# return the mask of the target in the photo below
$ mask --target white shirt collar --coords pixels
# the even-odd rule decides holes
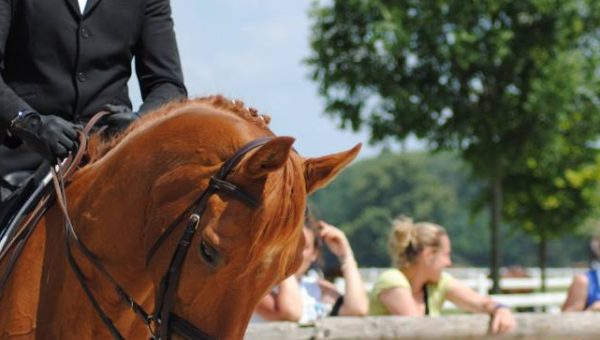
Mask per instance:
[[[84,12],[87,1],[88,0],[78,0],[80,11],[83,15]]]

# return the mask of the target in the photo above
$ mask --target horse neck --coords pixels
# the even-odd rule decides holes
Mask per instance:
[[[146,245],[148,217],[150,206],[149,201],[156,179],[164,176],[178,166],[177,162],[172,162],[159,145],[152,145],[143,138],[137,138],[108,154],[101,160],[81,170],[67,189],[67,195],[71,217],[78,236],[95,255],[100,258],[115,277],[124,287],[144,285],[139,289],[144,290],[149,283],[146,276],[146,264],[145,260],[148,249]]]
[[[152,133],[145,133],[125,141],[101,160],[81,170],[68,189],[67,196],[71,198],[70,209],[76,230],[79,236],[93,252],[110,264],[114,264],[115,277],[131,284],[142,281],[147,285],[147,272],[146,255],[151,247],[164,231],[198,194],[200,181],[207,182],[208,174],[216,172],[220,159],[216,153],[203,152],[202,158],[198,160],[198,150],[193,147],[166,148],[167,141],[158,141],[151,137]],[[216,165],[205,168],[201,163]]]

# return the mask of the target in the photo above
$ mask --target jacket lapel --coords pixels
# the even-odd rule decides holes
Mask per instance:
[[[89,15],[93,10],[101,1],[102,0],[87,0],[84,13],[85,16]],[[75,1],[76,3],[76,0]]]
[[[65,0],[73,13],[76,17],[81,17],[81,13],[79,7],[78,1],[76,0]]]

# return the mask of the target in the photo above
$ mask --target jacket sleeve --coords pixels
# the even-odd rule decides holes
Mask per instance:
[[[3,76],[6,65],[4,61],[7,41],[9,33],[13,14],[12,12],[13,4],[12,6],[13,0],[0,0],[0,144],[7,143],[6,132],[13,117],[21,110],[31,110],[31,108],[28,104],[15,94],[15,93],[5,82]]]
[[[139,81],[143,103],[140,109],[140,113],[146,112],[174,99],[184,98],[188,95],[183,80],[183,75],[175,35],[169,0],[148,0],[145,11],[143,27],[135,53],[136,70]]]

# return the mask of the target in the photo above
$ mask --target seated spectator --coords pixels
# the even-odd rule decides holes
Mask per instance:
[[[277,286],[272,289],[270,293],[263,297],[256,308],[251,320],[251,322],[276,321],[299,321],[302,315],[302,297],[300,291],[299,282],[294,274],[283,281]]]
[[[567,297],[561,309],[566,312],[575,311],[600,311],[600,233],[590,241],[590,250],[592,257],[590,268],[585,274],[581,274],[575,275],[568,291]]]
[[[261,319],[268,320],[280,320],[297,321],[303,324],[312,322],[319,318],[338,315],[349,316],[362,316],[367,314],[368,300],[364,286],[350,245],[344,233],[337,228],[322,221],[316,222],[308,220],[303,230],[305,239],[305,244],[303,252],[303,262],[296,274],[285,280],[270,293],[261,300],[255,311],[254,322]],[[312,264],[316,262],[320,255],[321,242],[323,242],[338,259],[341,265],[341,269],[345,283],[345,295],[341,295],[332,283],[323,279],[313,270],[309,270]]]
[[[451,265],[451,247],[449,238],[445,230],[441,226],[430,223],[413,223],[411,219],[404,217],[400,217],[393,222],[388,244],[391,258],[395,268],[384,271],[379,277],[374,285],[370,295],[370,315],[436,316],[440,315],[444,301],[448,299],[460,308],[477,313],[486,313],[492,316],[491,329],[493,333],[502,334],[511,331],[515,326],[515,321],[509,308],[494,301],[489,297],[481,295],[442,270]]]

